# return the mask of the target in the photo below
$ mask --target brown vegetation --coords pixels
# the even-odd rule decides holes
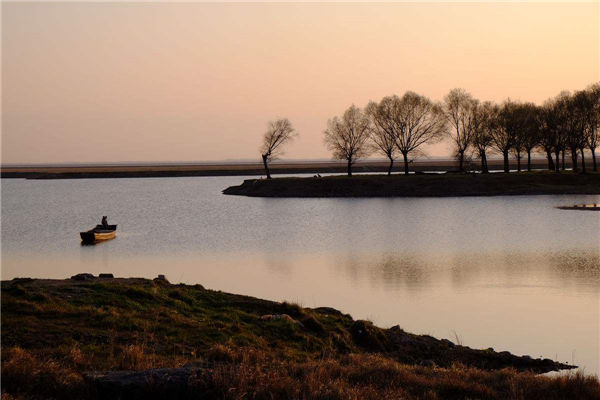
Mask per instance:
[[[596,398],[600,392],[598,380],[577,373],[551,378],[538,376],[534,373],[570,367],[553,361],[514,356],[506,352],[473,349],[425,335],[412,335],[397,327],[382,329],[367,321],[355,321],[350,316],[330,308],[307,309],[292,303],[280,303],[208,290],[199,285],[171,285],[165,280],[91,278],[86,275],[80,280],[44,280],[18,279],[2,282],[2,397],[19,399],[144,398],[365,399],[388,398],[423,399],[461,398],[511,399]]]

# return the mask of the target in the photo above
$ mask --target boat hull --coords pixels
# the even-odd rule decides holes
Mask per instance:
[[[116,238],[116,231],[117,225],[110,225],[106,226],[98,225],[96,227],[88,231],[84,232],[80,232],[80,236],[83,243],[94,243],[108,240]]]

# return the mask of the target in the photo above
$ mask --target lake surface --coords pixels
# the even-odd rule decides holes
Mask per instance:
[[[194,177],[178,178],[59,180],[42,181],[2,180],[1,216],[2,279],[21,277],[65,278],[80,272],[110,272],[120,277],[153,277],[164,273],[171,282],[200,283],[209,288],[276,300],[295,301],[307,307],[330,306],[385,327],[396,325],[415,333],[426,333],[477,348],[488,348],[545,357],[580,365],[588,373],[600,373],[600,212],[559,210],[555,206],[600,202],[600,196],[540,196],[457,198],[366,199],[263,199],[221,195],[221,189],[241,182],[245,177]],[[116,239],[93,246],[80,246],[79,233],[97,224],[103,214],[119,225]]]

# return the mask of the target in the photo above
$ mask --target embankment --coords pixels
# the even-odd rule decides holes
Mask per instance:
[[[131,279],[99,278],[85,274],[65,280],[17,279],[2,282],[2,398],[82,398],[307,398],[355,399],[398,398],[477,398],[498,399],[509,398],[597,398],[600,388],[597,378],[574,374],[550,378],[535,374],[574,367],[554,360],[521,357],[491,349],[473,349],[429,336],[410,334],[397,326],[385,330],[331,308],[305,308],[295,304],[281,303],[205,289],[200,285],[172,285],[165,279]]]

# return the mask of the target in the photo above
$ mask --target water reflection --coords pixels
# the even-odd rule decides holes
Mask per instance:
[[[333,264],[334,273],[356,284],[367,282],[373,288],[393,291],[410,290],[429,290],[447,283],[458,290],[492,281],[509,286],[514,286],[529,281],[535,281],[537,285],[552,287],[572,286],[576,289],[586,291],[600,290],[600,254],[592,250],[572,250],[540,255],[522,252],[510,252],[497,254],[483,253],[468,253],[447,255],[388,253],[382,256],[371,254],[350,254],[344,257],[338,257]]]

